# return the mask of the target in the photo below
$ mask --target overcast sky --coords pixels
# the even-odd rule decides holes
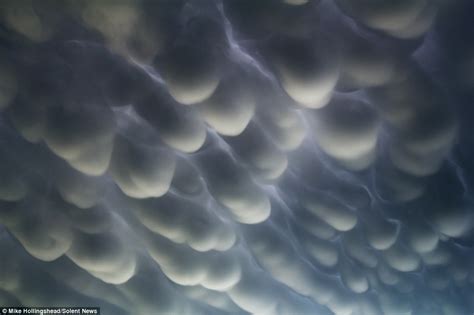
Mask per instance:
[[[93,1],[55,0],[4,0],[0,2],[0,306],[99,306],[103,315],[199,314],[324,315],[465,315],[474,314],[474,2],[470,0],[121,0]]]

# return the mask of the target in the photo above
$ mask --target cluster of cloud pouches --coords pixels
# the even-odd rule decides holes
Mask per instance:
[[[5,0],[0,5],[0,306],[100,306],[103,314],[210,314],[465,315],[474,313],[474,161],[474,36],[474,3],[470,0],[437,1],[427,0],[214,0],[131,1]]]

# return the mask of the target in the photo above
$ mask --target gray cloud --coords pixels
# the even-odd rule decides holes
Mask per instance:
[[[472,120],[474,45],[472,34],[474,7],[469,0],[443,1],[294,0],[118,1],[5,1],[0,4],[0,289],[0,306],[100,306],[103,314],[211,314],[462,315],[474,312],[473,233],[474,149]]]

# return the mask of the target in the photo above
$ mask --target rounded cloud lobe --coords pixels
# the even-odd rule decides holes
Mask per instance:
[[[194,314],[461,315],[474,313],[474,174],[473,159],[474,42],[472,38],[474,7],[470,0],[442,1],[299,0],[109,1],[97,2],[4,0],[0,8],[0,306],[99,306],[104,315]]]

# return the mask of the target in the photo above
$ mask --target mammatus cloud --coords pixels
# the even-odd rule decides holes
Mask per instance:
[[[7,0],[0,2],[0,282],[0,306],[99,306],[105,315],[149,314],[414,315],[465,315],[474,313],[473,108],[474,92],[474,6],[471,0],[436,1],[294,0],[58,1]]]

